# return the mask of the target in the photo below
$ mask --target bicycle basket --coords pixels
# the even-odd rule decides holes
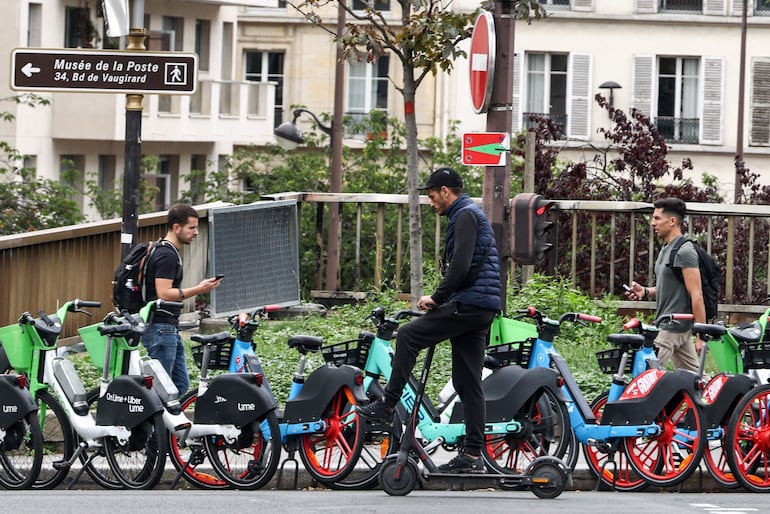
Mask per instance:
[[[233,344],[232,340],[230,340],[224,344],[212,345],[209,355],[208,366],[208,370],[227,370],[229,367]],[[205,345],[198,345],[191,347],[191,350],[195,364],[198,368],[202,367],[204,349]]]
[[[755,342],[741,343],[740,347],[745,369],[770,369],[770,343],[761,341],[759,342]]]
[[[363,369],[365,366],[373,339],[373,334],[362,332],[357,339],[346,341],[339,343],[322,347],[321,352],[325,362],[339,366],[346,364],[354,366]]]
[[[31,330],[18,324],[14,324],[0,328],[0,344],[4,349],[11,366],[18,372],[29,372],[32,366],[33,344],[30,334]]]
[[[621,349],[617,348],[601,351],[596,353],[597,360],[602,373],[607,374],[614,374],[618,371],[618,367],[623,353]],[[628,374],[632,374],[633,366],[633,349],[632,354],[627,360],[624,373]]]
[[[529,337],[527,340],[486,347],[486,353],[499,361],[501,366],[517,365],[523,367],[528,367],[533,346],[535,339]]]

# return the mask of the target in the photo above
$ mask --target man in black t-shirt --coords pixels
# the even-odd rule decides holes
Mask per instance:
[[[171,207],[168,213],[167,224],[167,234],[153,253],[148,263],[145,277],[146,297],[148,301],[159,299],[178,302],[195,295],[211,291],[221,283],[221,279],[209,278],[202,280],[197,286],[182,288],[183,269],[180,251],[182,245],[190,244],[198,233],[198,212],[189,205],[178,204]],[[186,367],[184,346],[178,332],[180,308],[172,309],[157,309],[146,328],[142,340],[151,358],[159,360],[170,376],[182,396],[189,387],[189,375]]]

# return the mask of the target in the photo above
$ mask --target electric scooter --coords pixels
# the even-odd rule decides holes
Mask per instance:
[[[538,498],[556,498],[563,492],[569,478],[567,467],[560,459],[552,456],[537,457],[522,474],[478,473],[444,473],[440,471],[416,436],[420,408],[413,408],[409,414],[406,425],[401,437],[399,451],[386,457],[379,472],[379,484],[386,493],[393,496],[403,496],[408,494],[422,481],[439,480],[449,482],[487,484],[504,488],[529,488]],[[417,394],[414,405],[421,406],[435,348],[431,347],[427,350],[423,368],[417,387]],[[417,462],[424,464],[421,470]]]

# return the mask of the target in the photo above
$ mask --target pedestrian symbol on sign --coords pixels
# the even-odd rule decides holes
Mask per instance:
[[[170,85],[183,85],[187,83],[187,63],[182,63],[178,62],[176,63],[170,62],[172,63],[165,63],[165,84]]]

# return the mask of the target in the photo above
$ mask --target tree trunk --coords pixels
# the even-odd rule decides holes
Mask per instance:
[[[419,155],[417,125],[415,111],[415,104],[416,86],[414,76],[414,67],[410,64],[411,60],[406,58],[403,62],[404,84],[403,92],[406,131],[409,222],[410,276],[410,291],[413,308],[416,308],[416,303],[423,293],[422,246],[422,232],[419,184]]]

